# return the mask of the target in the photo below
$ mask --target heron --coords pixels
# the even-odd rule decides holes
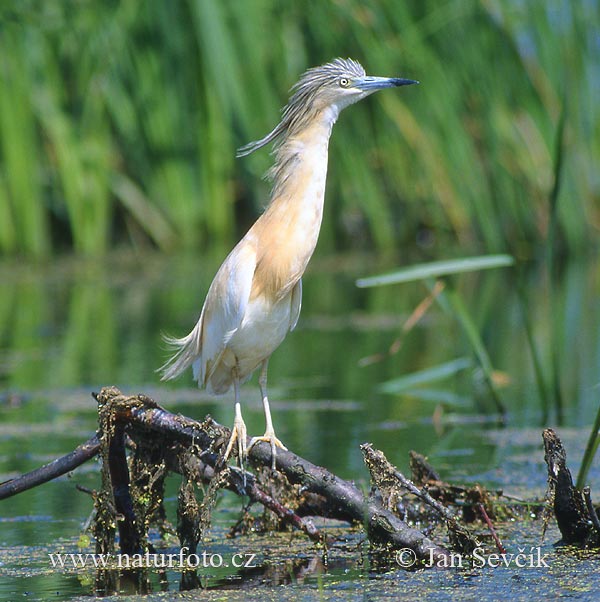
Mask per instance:
[[[328,160],[328,145],[333,126],[342,110],[379,90],[419,83],[412,79],[367,76],[360,63],[352,59],[337,58],[326,64],[308,69],[291,89],[289,101],[282,110],[280,122],[264,137],[238,149],[236,157],[243,157],[273,142],[274,163],[268,174],[272,184],[269,202],[264,211],[222,263],[210,286],[197,323],[188,335],[182,338],[166,338],[174,350],[173,356],[160,368],[163,380],[173,379],[192,366],[194,381],[214,394],[224,394],[234,387],[234,424],[222,459],[226,463],[237,441],[238,460],[241,465],[252,447],[260,442],[269,443],[273,470],[276,464],[276,448],[287,449],[275,434],[267,392],[267,372],[270,357],[297,323],[301,309],[302,277],[316,246],[322,220]],[[267,427],[263,436],[253,437],[247,445],[247,430],[241,413],[240,388],[260,366],[259,384]]]

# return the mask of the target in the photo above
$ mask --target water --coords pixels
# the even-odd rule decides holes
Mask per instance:
[[[360,368],[362,358],[387,352],[407,317],[429,292],[421,283],[366,290],[357,290],[353,280],[398,266],[397,260],[377,261],[366,255],[316,258],[305,278],[303,307],[299,325],[274,355],[270,365],[270,395],[277,434],[290,449],[348,479],[368,484],[358,445],[369,440],[404,471],[409,449],[427,454],[444,478],[461,482],[477,481],[525,496],[541,495],[546,484],[540,430],[558,419],[555,406],[544,407],[536,386],[513,277],[507,270],[465,275],[455,281],[484,338],[508,412],[506,427],[501,429],[479,369],[462,370],[454,377],[422,387],[435,391],[430,401],[414,395],[387,395],[376,391],[379,384],[399,376],[473,354],[454,316],[435,305],[403,340],[399,352]],[[200,258],[117,255],[99,263],[64,259],[42,266],[0,264],[0,481],[29,470],[71,450],[94,433],[96,426],[95,403],[89,393],[111,383],[130,393],[145,392],[169,409],[199,418],[209,413],[224,424],[232,423],[233,409],[229,398],[212,398],[193,387],[190,375],[162,385],[155,371],[167,357],[160,333],[186,334],[197,318],[206,291],[223,254]],[[76,484],[92,489],[99,486],[98,462],[91,461],[70,475],[0,503],[0,600],[27,593],[27,598],[64,600],[93,592],[93,574],[50,571],[46,554],[59,550],[76,551],[82,527],[93,507],[88,495],[75,490]],[[557,327],[564,408],[559,434],[564,437],[572,470],[576,471],[598,403],[600,296],[598,261],[564,267],[553,313],[543,272],[532,268],[526,275],[528,312],[546,371],[551,321]],[[362,592],[364,598],[396,593],[398,584],[407,592],[432,587],[443,600],[459,589],[476,597],[493,596],[495,583],[510,596],[519,579],[543,593],[549,572],[510,573],[488,568],[474,575],[434,573],[380,575],[357,565],[356,554],[334,553],[326,573],[306,569],[320,555],[306,542],[304,565],[291,569],[295,599],[316,594],[345,599],[350,591]],[[256,378],[243,387],[243,410],[250,435],[263,433],[264,423]],[[224,495],[217,517],[213,544],[232,553],[240,543],[224,542],[222,537],[239,508],[239,501]],[[576,588],[578,572],[586,573],[587,562],[570,563],[563,560],[553,569],[560,573],[566,593],[585,600],[586,588]],[[206,584],[218,593],[231,576],[213,573]],[[540,542],[537,522],[530,533],[511,539],[516,543]],[[551,531],[544,548],[558,558],[550,544],[559,537]],[[171,591],[177,591],[177,573],[168,577]],[[175,479],[168,508],[174,518]],[[350,536],[353,551],[361,540],[358,534]],[[265,577],[264,592],[278,580]],[[592,471],[591,484],[598,483],[598,470]],[[260,549],[276,544],[262,538]]]

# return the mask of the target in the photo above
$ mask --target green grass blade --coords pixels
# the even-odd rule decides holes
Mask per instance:
[[[490,255],[451,260],[439,261],[410,266],[391,273],[357,280],[355,285],[362,288],[402,283],[474,271],[511,266],[515,263],[512,256],[504,254]]]
[[[528,308],[526,289],[519,276],[517,283],[517,295],[525,332],[527,343],[532,359],[535,380],[542,407],[542,424],[546,424],[549,415],[550,401],[550,395],[546,383],[540,355],[533,333],[532,316]]]
[[[0,131],[0,168],[2,175],[4,192],[1,201],[8,204],[0,211],[3,219],[10,219],[0,229],[4,230],[10,225],[14,230],[13,234],[3,233],[4,247],[39,257],[45,257],[50,251],[49,214],[45,206],[40,174],[39,151],[41,144],[37,132],[30,92],[33,78],[24,49],[25,44],[13,28],[9,28],[0,35]]]
[[[549,280],[549,288],[551,311],[552,316],[558,315],[557,300],[557,293],[559,285],[559,278],[557,260],[558,214],[559,196],[563,174],[564,158],[564,140],[567,111],[566,93],[563,97],[563,105],[556,134],[554,164],[554,179],[552,189],[549,196],[549,225],[546,246]],[[551,383],[558,424],[562,423],[563,417],[563,408],[564,404],[562,394],[560,370],[560,351],[562,344],[558,329],[560,324],[560,320],[551,320],[550,327],[551,344],[550,349]]]
[[[576,487],[581,491],[586,484],[587,475],[594,459],[598,447],[600,443],[600,405],[599,405],[594,424],[590,433],[580,468],[577,476]]]
[[[493,380],[493,369],[492,364],[484,344],[478,330],[461,297],[457,291],[447,286],[446,290],[440,296],[445,296],[449,301],[452,307],[454,313],[461,325],[468,339],[482,369],[486,383],[498,412],[504,415],[506,411],[505,407],[501,399]]]
[[[112,190],[115,195],[121,202],[124,208],[128,210],[139,225],[156,244],[160,248],[166,250],[173,247],[174,244],[175,234],[172,227],[165,218],[159,208],[153,205],[140,188],[132,181],[125,176],[121,175],[116,175],[112,182]]]
[[[428,389],[408,389],[402,392],[405,395],[417,399],[438,404],[442,403],[446,406],[456,408],[464,408],[472,405],[472,400],[469,398],[447,390],[435,389],[426,388]]]
[[[448,378],[463,370],[472,367],[473,364],[471,359],[463,357],[432,367],[405,375],[401,377],[382,383],[378,386],[377,390],[384,393],[395,394],[408,391],[418,385],[434,382]]]
[[[6,179],[0,174],[0,251],[8,254],[16,252],[18,248],[16,230],[8,191],[6,188]]]

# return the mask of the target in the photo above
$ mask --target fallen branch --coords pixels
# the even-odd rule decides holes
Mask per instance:
[[[8,498],[54,479],[71,471],[98,454],[102,443],[96,434],[87,441],[68,454],[30,472],[15,478],[11,479],[0,484],[0,500]]]
[[[390,544],[398,548],[411,548],[420,559],[439,559],[448,557],[449,552],[435,543],[417,530],[412,528],[382,506],[377,500],[367,499],[357,487],[289,451],[277,450],[276,469],[282,473],[292,485],[301,485],[304,491],[324,497],[323,516],[364,524],[370,539]],[[152,400],[143,396],[126,397],[117,389],[108,387],[102,390],[98,397],[99,404],[109,407],[115,420],[126,420],[132,430],[137,428],[187,445],[196,444],[201,450],[214,451],[229,439],[229,430],[209,418],[200,423],[181,416],[175,416],[161,408]],[[254,467],[270,467],[272,459],[269,444],[259,443],[251,448],[248,459]]]
[[[168,412],[145,395],[125,396],[115,387],[107,387],[95,396],[99,404],[100,426],[99,434],[66,456],[28,474],[0,486],[0,500],[72,470],[104,449],[103,483],[112,487],[112,496],[107,497],[106,492],[96,496],[96,503],[103,505],[98,514],[107,526],[112,513],[118,525],[125,551],[133,551],[143,546],[145,533],[152,515],[139,516],[140,509],[131,493],[139,488],[152,499],[152,482],[160,476],[129,474],[125,456],[125,436],[131,437],[134,446],[154,446],[160,454],[147,462],[147,466],[158,471],[157,463],[168,464],[168,469],[184,473],[181,459],[185,450],[196,449],[193,472],[189,472],[190,466],[185,467],[188,477],[193,474],[198,481],[213,482],[216,476],[223,480],[223,486],[260,504],[274,512],[280,519],[300,529],[316,541],[322,537],[311,522],[263,490],[252,473],[233,468],[218,469],[219,451],[229,438],[229,430],[208,417],[202,423]],[[379,500],[365,497],[356,486],[286,450],[279,450],[276,459],[276,468],[296,490],[297,503],[300,508],[307,499],[319,499],[320,516],[364,524],[371,541],[388,544],[395,548],[411,548],[419,559],[448,560],[449,552],[415,529],[408,525],[382,505]],[[252,447],[248,459],[253,467],[271,468],[271,453],[269,444],[260,443]],[[101,547],[103,552],[112,544],[109,536]],[[150,505],[156,512],[157,504],[154,500]]]

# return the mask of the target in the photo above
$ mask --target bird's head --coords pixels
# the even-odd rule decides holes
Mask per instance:
[[[289,134],[300,129],[316,115],[328,109],[333,109],[333,122],[342,109],[381,89],[420,83],[414,80],[400,78],[367,76],[361,64],[352,59],[337,58],[329,63],[309,69],[302,75],[297,83],[292,87],[290,99],[282,112],[282,118],[279,124],[266,136],[239,149],[237,155],[239,157],[247,155],[276,139],[283,134]]]
[[[287,106],[300,105],[306,107],[310,106],[314,109],[320,110],[332,105],[340,110],[352,104],[381,89],[419,83],[414,80],[400,78],[367,76],[361,64],[352,59],[338,58],[324,65],[307,70],[293,88],[293,94]]]

